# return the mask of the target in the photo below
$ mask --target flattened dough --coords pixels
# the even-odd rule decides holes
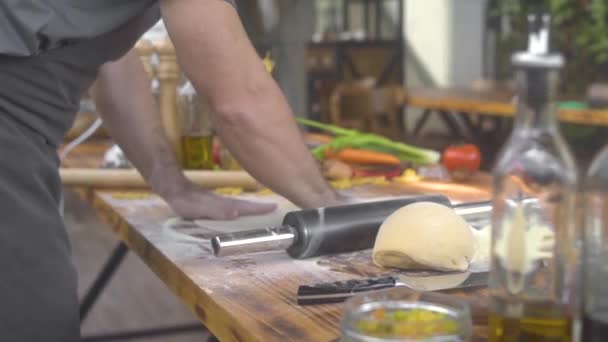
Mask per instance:
[[[468,223],[450,208],[439,204],[427,202],[421,202],[405,206],[395,212],[385,220],[380,229],[376,239],[373,251],[373,257],[374,263],[380,266],[408,269],[427,269],[445,271],[463,271],[467,270],[475,252],[475,238]]]

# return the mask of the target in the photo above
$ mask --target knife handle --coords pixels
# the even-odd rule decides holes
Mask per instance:
[[[389,288],[394,288],[397,284],[397,279],[394,277],[382,277],[378,278],[374,278],[350,280],[299,286],[297,294],[297,305],[325,304],[342,302],[358,293],[384,289]]]

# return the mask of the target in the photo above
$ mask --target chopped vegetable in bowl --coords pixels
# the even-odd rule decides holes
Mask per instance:
[[[469,306],[466,301],[449,295],[429,292],[421,293],[405,288],[394,288],[394,289],[375,291],[371,293],[357,295],[347,301],[345,305],[341,323],[342,337],[341,342],[461,342],[471,339],[472,325]]]
[[[377,309],[368,317],[360,319],[356,324],[357,328],[361,334],[372,337],[391,338],[412,338],[417,340],[443,336],[458,335],[458,322],[452,317],[446,314],[435,312],[430,310],[422,309],[402,310],[388,311],[385,309]]]

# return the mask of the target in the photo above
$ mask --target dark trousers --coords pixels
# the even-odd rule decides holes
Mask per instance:
[[[16,122],[0,110],[0,341],[13,342],[73,342],[79,340],[79,326],[76,271],[71,259],[69,242],[59,209],[61,194],[61,184],[57,169],[58,162],[55,150],[42,136]]]

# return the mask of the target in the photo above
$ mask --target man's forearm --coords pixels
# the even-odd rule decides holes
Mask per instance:
[[[215,127],[222,140],[249,173],[261,182],[303,207],[312,207],[329,204],[336,200],[336,194],[325,182],[317,165],[305,145],[286,100],[272,78],[266,71],[247,37],[234,8],[225,2],[218,0],[201,1],[195,0],[162,0],[163,17],[176,48],[180,64],[200,94],[204,95],[214,112]]]
[[[92,92],[106,127],[113,138],[123,150],[129,159],[156,192],[168,198],[186,182],[175,155],[165,135],[159,111],[150,92],[150,82],[135,51],[131,51],[119,60],[105,65],[101,69],[97,80],[93,87]]]
[[[218,133],[224,143],[243,165],[256,179],[270,187],[275,191],[291,199],[302,207],[315,207],[331,204],[335,199],[335,195],[323,178],[317,164],[306,147],[302,137],[293,120],[289,108],[284,102],[277,89],[267,89],[267,93],[249,106],[250,113],[235,114],[235,119],[218,114],[215,121]]]

